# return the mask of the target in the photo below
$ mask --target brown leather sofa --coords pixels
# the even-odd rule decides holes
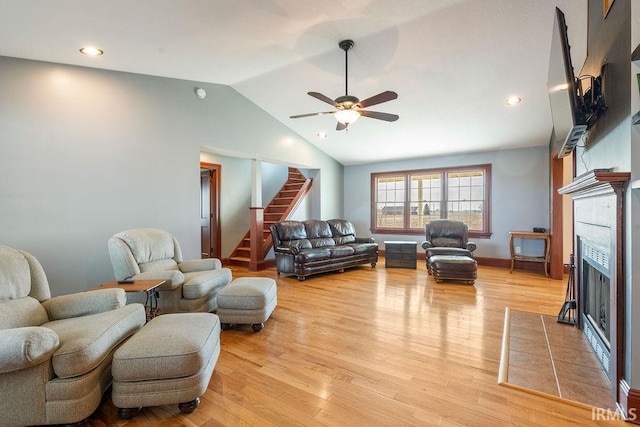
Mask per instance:
[[[285,221],[274,223],[270,228],[276,260],[278,274],[290,274],[297,275],[299,280],[303,280],[309,275],[331,271],[342,271],[347,268],[369,263],[374,268],[378,259],[378,245],[373,238],[356,238],[353,224],[345,220],[334,219],[326,221],[319,220],[293,221]]]
[[[430,221],[425,226],[425,230],[426,240],[422,243],[422,247],[426,252],[426,266],[428,271],[430,271],[430,258],[437,255],[456,256],[465,256],[473,259],[473,252],[477,247],[476,243],[468,241],[468,226],[463,221],[444,219]]]

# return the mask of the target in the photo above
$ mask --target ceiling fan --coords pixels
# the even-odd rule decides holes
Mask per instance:
[[[351,124],[355,122],[360,116],[391,122],[398,120],[399,115],[365,110],[363,109],[367,107],[396,99],[398,96],[396,92],[390,91],[383,92],[361,101],[356,97],[348,94],[348,52],[354,45],[353,40],[344,40],[339,42],[338,46],[345,51],[345,95],[339,97],[334,100],[318,92],[308,92],[308,95],[333,106],[336,110],[330,111],[304,114],[289,116],[293,119],[319,115],[332,114],[338,122],[336,129],[339,131],[347,128]]]

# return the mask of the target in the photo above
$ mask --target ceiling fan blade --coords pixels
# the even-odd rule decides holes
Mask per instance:
[[[292,119],[307,117],[319,115],[332,114],[336,112],[334,111],[330,111],[328,112],[324,112],[310,113],[297,115],[291,116],[289,117]]]
[[[391,122],[395,121],[399,119],[399,115],[379,112],[364,110],[359,110],[359,113],[363,116],[367,117],[386,121]]]
[[[327,103],[335,107],[338,107],[338,104],[332,99],[320,93],[316,92],[308,92],[308,96],[309,95],[319,100]]]
[[[397,99],[398,96],[396,92],[390,91],[386,91],[359,102],[358,104],[360,108],[364,108],[370,106]]]
[[[343,130],[347,128],[348,126],[349,125],[339,122],[338,121],[336,128],[337,131]]]

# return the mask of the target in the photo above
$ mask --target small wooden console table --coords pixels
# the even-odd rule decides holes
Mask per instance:
[[[550,252],[550,234],[546,232],[511,231],[509,240],[510,244],[511,265],[510,274],[514,268],[514,264],[516,260],[520,261],[539,262],[543,263],[544,272],[546,277],[549,277],[548,263]],[[544,240],[545,247],[544,248],[544,256],[535,256],[516,254],[514,248],[514,238],[527,239],[539,239]]]
[[[94,290],[112,288],[120,288],[127,292],[146,292],[146,300],[144,305],[146,313],[147,321],[158,315],[159,311],[157,304],[158,293],[157,288],[165,283],[165,280],[137,280],[132,283],[120,284],[116,281],[107,282],[92,289]]]

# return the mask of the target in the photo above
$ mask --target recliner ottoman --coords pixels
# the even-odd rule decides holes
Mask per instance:
[[[237,278],[218,293],[217,300],[218,309],[216,313],[220,319],[222,329],[229,329],[232,324],[251,324],[254,331],[257,332],[263,328],[265,322],[274,310],[277,304],[277,289],[275,280],[268,278],[252,277]]]
[[[430,272],[436,280],[436,282],[440,283],[445,280],[455,280],[464,281],[469,284],[473,285],[477,276],[477,264],[476,260],[468,256],[448,255],[435,255],[430,258]]]
[[[131,418],[143,407],[178,403],[181,411],[185,413],[193,412],[199,404],[199,398],[206,390],[220,353],[220,323],[217,315],[210,313],[175,313],[162,315],[151,320],[137,333],[124,343],[114,354],[112,365],[112,400],[122,418]]]

